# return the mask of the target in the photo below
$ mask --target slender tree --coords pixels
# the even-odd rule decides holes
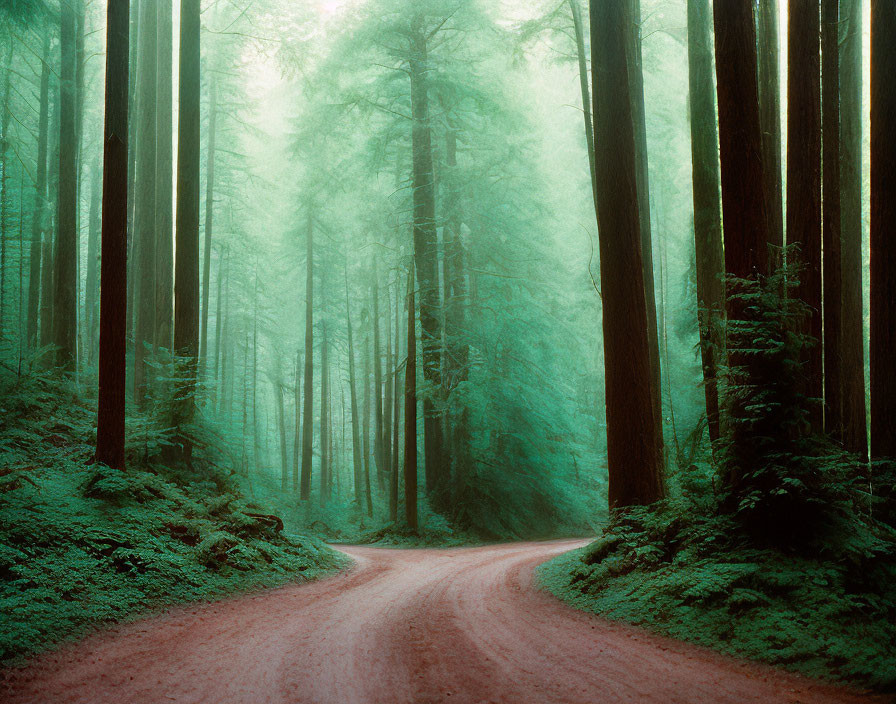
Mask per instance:
[[[893,242],[893,234],[896,230],[896,171],[893,167],[893,156],[896,152],[896,93],[892,79],[896,72],[896,5],[885,0],[871,0],[871,224],[870,241],[871,263],[871,324],[870,355],[871,389],[871,459],[896,459],[896,369],[891,358],[896,344],[896,248]]]
[[[586,145],[589,161],[592,191],[592,196],[594,201],[595,213],[597,212],[596,176],[595,171],[595,153],[590,91],[588,83],[588,70],[585,43],[585,32],[579,0],[568,0],[573,20],[576,43],[580,89],[582,101]],[[450,129],[449,134],[454,135],[454,131]]]
[[[313,438],[312,433],[313,411],[313,269],[313,209],[309,204],[307,217],[306,238],[306,284],[305,317],[305,351],[303,420],[302,439],[302,453],[300,487],[300,497],[303,502],[310,499],[312,464],[312,446]]]
[[[157,0],[157,32],[156,101],[156,157],[155,168],[156,190],[155,225],[155,248],[156,268],[154,346],[168,350],[172,349],[173,281],[173,56],[173,11],[172,0]],[[190,76],[181,74],[181,83]],[[198,85],[189,88],[198,90]],[[195,131],[198,139],[198,126]]]
[[[724,313],[724,297],[720,178],[718,155],[718,133],[714,95],[711,17],[709,0],[688,0],[688,40],[691,136],[698,317],[707,419],[710,440],[713,444],[720,439],[719,396],[717,378],[724,349],[721,324]]]
[[[796,295],[809,309],[801,331],[815,342],[807,347],[803,361],[805,377],[803,391],[808,401],[809,420],[812,432],[821,432],[822,426],[823,367],[822,352],[821,250],[822,242],[821,183],[821,108],[820,85],[820,17],[818,0],[789,0],[788,58],[787,235],[788,244],[797,246],[794,256],[800,265]]]
[[[841,334],[842,362],[842,407],[843,440],[845,448],[863,457],[868,457],[868,443],[865,377],[862,238],[863,234],[862,191],[863,170],[862,165],[863,120],[862,115],[863,72],[862,41],[862,0],[841,0],[840,26],[841,30],[841,142],[841,267],[842,299]]]
[[[209,117],[206,171],[206,190],[204,244],[203,279],[202,288],[202,312],[200,346],[200,363],[201,367],[200,376],[204,376],[204,371],[207,365],[208,351],[208,327],[210,298],[209,294],[214,207],[216,131],[217,131],[217,86],[213,73],[209,81]]]
[[[358,405],[356,388],[355,361],[348,282],[347,267],[346,265],[345,276],[346,316],[348,351],[350,398],[352,434],[352,448],[354,496],[355,505],[361,511],[364,501],[364,488],[362,472],[362,464]]]
[[[180,386],[181,403],[177,413],[177,423],[190,422],[194,407],[194,389],[199,336],[199,268],[200,150],[200,0],[182,0],[181,5],[179,76],[179,110],[177,184],[177,216],[174,294],[174,344],[177,354],[187,360]],[[189,442],[182,438],[185,456],[189,459],[191,451]]]
[[[415,287],[414,280],[415,266],[413,258],[409,265],[407,303],[407,356],[405,374],[404,468],[405,519],[410,530],[416,532],[418,528],[417,501],[417,418],[416,373]]]
[[[38,337],[41,275],[48,276],[48,271],[41,272],[42,244],[47,221],[47,154],[49,119],[49,82],[50,76],[49,55],[50,49],[49,32],[44,32],[40,86],[40,101],[38,129],[38,146],[35,191],[35,205],[32,216],[29,280],[27,339],[30,346],[38,345]]]
[[[62,3],[60,10],[60,41],[61,51],[60,96],[59,179],[57,200],[57,239],[55,260],[54,311],[55,343],[57,347],[57,365],[68,371],[75,371],[77,359],[77,306],[78,296],[77,263],[78,253],[77,211],[77,170],[76,93],[76,12],[72,3]]]
[[[373,305],[373,320],[372,318],[374,345],[373,353],[374,375],[374,392],[373,396],[374,414],[374,460],[377,472],[377,485],[381,491],[385,486],[385,468],[383,435],[384,431],[383,412],[383,393],[380,330],[378,275],[374,260],[372,295]]]
[[[294,394],[295,422],[293,452],[292,475],[292,486],[294,494],[299,491],[300,458],[301,454],[301,380],[302,369],[301,358],[301,351],[297,349],[296,354],[294,381]]]
[[[289,483],[289,465],[287,447],[287,439],[285,413],[282,385],[277,378],[274,382],[277,400],[277,417],[280,445],[281,471],[281,493],[287,494]]]
[[[99,280],[101,213],[102,189],[102,165],[96,162],[91,170],[91,194],[88,222],[87,268],[85,296],[83,357],[88,365],[93,365],[96,361],[99,326],[99,296],[100,280]]]
[[[126,337],[127,329],[126,298],[128,193],[127,179],[128,157],[129,13],[129,0],[109,0],[107,11],[107,30],[103,188],[100,311],[99,392],[96,460],[113,468],[124,469],[126,359]]]
[[[631,5],[626,2],[593,2],[591,6],[591,35],[597,178],[598,216],[601,264],[610,506],[615,508],[651,503],[664,496],[659,459],[656,454],[658,428],[655,419],[652,393],[647,311],[641,249],[636,140],[631,91],[632,21]]]
[[[320,348],[321,364],[320,368],[321,378],[321,385],[320,442],[321,453],[320,470],[320,505],[325,506],[330,498],[331,486],[330,422],[330,405],[328,349],[326,321],[324,318],[321,322],[321,339]]]

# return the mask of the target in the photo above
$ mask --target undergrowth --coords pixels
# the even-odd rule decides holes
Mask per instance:
[[[0,634],[0,661],[6,665],[108,623],[127,620],[167,605],[214,598],[231,593],[313,578],[344,565],[344,559],[317,539],[284,532],[282,522],[267,509],[246,501],[234,476],[223,469],[209,451],[198,452],[189,468],[160,461],[170,441],[170,432],[143,416],[133,415],[128,420],[128,466],[124,472],[91,463],[95,433],[95,403],[84,400],[74,388],[36,372],[17,378],[4,372],[0,376],[0,609],[4,616]]]

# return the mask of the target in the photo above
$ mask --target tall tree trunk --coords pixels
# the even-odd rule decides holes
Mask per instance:
[[[8,181],[9,163],[8,164],[9,125],[12,114],[10,107],[10,96],[12,84],[12,64],[14,43],[10,40],[4,62],[4,78],[3,101],[0,107],[0,340],[4,336],[5,330],[6,293],[7,243],[10,236],[10,221],[9,210],[11,203]]]
[[[60,84],[60,145],[57,242],[55,261],[54,321],[54,340],[57,347],[57,365],[67,371],[75,371],[77,362],[77,311],[78,291],[77,269],[78,261],[77,196],[76,67],[76,18],[74,6],[63,2],[60,12],[60,35],[61,57]]]
[[[429,69],[427,36],[424,32],[422,14],[413,19],[409,68],[413,125],[412,134],[413,238],[416,267],[419,280],[422,359],[424,378],[435,393],[442,388],[440,376],[440,338],[439,286],[437,266],[438,248],[435,215],[435,189],[427,75]],[[429,393],[423,400],[424,426],[424,462],[427,493],[433,497],[435,505],[439,507],[445,479],[441,412]]]
[[[50,76],[49,55],[49,31],[45,30],[43,44],[40,95],[37,162],[35,192],[35,203],[32,216],[32,224],[29,277],[27,339],[29,346],[36,347],[38,343],[38,335],[40,298],[42,243],[47,222],[47,154],[49,119],[49,80]],[[47,276],[48,272],[44,271],[42,275]]]
[[[124,469],[126,360],[126,340],[127,328],[126,299],[128,192],[127,178],[128,162],[129,10],[129,0],[109,0],[107,12],[107,33],[102,228],[101,286],[100,290],[99,393],[96,460],[117,469]]]
[[[302,456],[300,486],[300,497],[302,501],[307,501],[310,497],[312,466],[312,459],[313,385],[313,214],[313,208],[309,205],[307,218],[306,241],[306,291],[305,322],[305,348],[303,428],[302,433]]]
[[[278,413],[278,423],[280,443],[281,467],[281,491],[284,495],[288,492],[289,476],[289,465],[287,447],[285,412],[283,396],[283,388],[278,379],[275,384],[277,393]]]
[[[896,152],[896,92],[893,81],[896,71],[896,5],[885,0],[872,0],[871,7],[871,239],[871,338],[870,342],[871,400],[871,458],[879,460],[896,458],[896,369],[892,357],[896,342],[896,249],[893,239],[896,228],[896,171],[893,167],[893,156]]]
[[[711,17],[709,0],[688,0],[688,39],[691,136],[698,319],[707,418],[710,441],[714,444],[720,439],[718,368],[724,354],[722,323],[724,315],[724,297],[720,178],[718,154],[719,145],[714,94]]]
[[[418,528],[417,503],[417,419],[416,374],[415,290],[414,279],[415,264],[412,257],[409,266],[407,302],[407,357],[405,371],[405,415],[404,430],[405,434],[404,447],[404,481],[405,519],[411,531],[416,532]]]
[[[374,376],[374,393],[373,397],[374,409],[374,460],[377,472],[377,487],[382,491],[385,486],[385,471],[383,433],[384,426],[383,421],[383,393],[380,329],[379,302],[378,273],[374,262],[372,297],[373,303],[374,348],[373,352]]]
[[[597,208],[596,180],[595,169],[595,153],[590,91],[588,83],[588,73],[587,60],[584,36],[585,35],[579,0],[568,0],[573,20],[576,43],[581,96],[582,100],[586,145],[589,162],[593,200],[596,214]]]
[[[386,351],[384,373],[383,429],[382,451],[383,455],[384,475],[389,487],[390,517],[392,513],[392,493],[391,489],[393,469],[392,464],[392,427],[393,387],[391,320],[391,298],[388,284],[385,291],[386,309],[384,330],[386,341]]]
[[[824,290],[823,313],[824,337],[824,427],[826,432],[838,441],[842,440],[842,293],[840,169],[840,90],[839,67],[839,0],[822,0],[822,65],[823,205],[823,274]]]
[[[757,70],[756,41],[752,0],[732,0],[714,5],[715,44],[719,124],[725,267],[727,274],[741,280],[762,282],[769,270],[768,210],[766,202]],[[738,324],[745,320],[746,314],[736,289],[728,291],[726,301],[728,320],[729,375],[734,384],[748,384],[754,375],[751,365],[752,358],[742,352],[747,343],[738,334]],[[727,480],[731,489],[739,490],[745,469],[753,455],[754,438],[738,420],[747,410],[733,398],[729,410],[733,418],[731,439],[738,462],[729,469]]]
[[[199,331],[199,294],[200,122],[200,0],[182,0],[181,4],[177,192],[177,213],[174,297],[174,346],[178,355],[188,359],[181,381],[179,393],[182,400],[177,413],[177,424],[191,421],[195,404],[194,393]],[[192,448],[186,438],[181,438],[185,456],[189,460]]]
[[[758,11],[758,54],[760,117],[762,133],[762,156],[765,167],[765,194],[768,210],[768,229],[770,241],[774,248],[770,255],[775,265],[780,264],[780,248],[784,245],[783,228],[782,166],[780,95],[779,38],[778,20],[779,16],[778,0],[759,0]]]
[[[400,345],[400,280],[397,274],[395,288],[396,293],[395,308],[395,348],[394,366],[389,370],[393,381],[392,406],[390,412],[393,418],[392,427],[393,431],[390,482],[390,519],[394,524],[398,519],[398,509],[399,469],[400,465],[399,456],[399,430],[400,416],[399,369],[400,365],[398,361]]]
[[[128,339],[134,339],[136,317],[135,310],[136,270],[135,266],[136,258],[135,216],[136,210],[136,197],[135,193],[136,177],[137,127],[140,121],[136,118],[138,93],[137,88],[141,80],[138,74],[139,43],[136,39],[141,37],[139,19],[142,15],[140,0],[131,0],[131,35],[136,40],[130,42],[129,67],[129,116],[128,137],[129,153],[128,176],[128,252],[127,293]]]
[[[354,500],[356,506],[360,511],[363,505],[364,497],[363,472],[363,463],[361,455],[361,446],[355,370],[355,360],[353,340],[347,270],[346,265],[345,278],[346,310],[346,318],[348,349],[350,395],[352,433]]]
[[[156,250],[156,290],[154,342],[156,346],[168,350],[172,350],[173,280],[173,64],[173,15],[172,0],[156,0],[158,6],[156,96],[157,141],[156,146],[156,199],[155,222]],[[195,79],[196,83],[187,89],[198,91],[198,67]],[[189,136],[198,138],[198,124],[195,130],[187,130]],[[182,73],[180,79],[181,85],[191,76]],[[195,117],[198,121],[198,97]],[[195,178],[198,179],[198,158]],[[180,109],[191,107],[181,104]],[[196,38],[198,54],[198,28]],[[178,190],[178,201],[182,197]]]
[[[321,320],[321,365],[320,369],[321,377],[321,388],[320,441],[321,454],[320,473],[320,506],[325,506],[329,500],[331,479],[330,474],[329,434],[330,430],[329,380],[328,351],[326,321]]]
[[[591,34],[599,228],[606,384],[609,503],[614,508],[651,503],[664,496],[660,460],[656,453],[658,429],[655,419],[643,264],[641,260],[641,220],[639,214],[636,137],[632,109],[630,66],[633,18],[630,3],[594,2],[591,6]]]
[[[820,19],[818,0],[789,0],[788,63],[787,242],[798,247],[793,256],[800,266],[795,294],[810,310],[800,330],[813,341],[804,354],[804,377],[802,390],[806,397],[811,433],[822,431],[822,406],[820,402],[823,396],[821,269],[822,224],[821,219],[821,117],[819,45]]]
[[[841,237],[842,329],[841,334],[842,356],[842,408],[843,440],[845,448],[865,458],[868,454],[868,440],[865,378],[862,239],[863,235],[862,192],[862,119],[863,68],[862,43],[862,0],[841,0],[841,144]]]
[[[137,113],[137,160],[135,180],[134,248],[136,252],[135,271],[135,335],[134,396],[139,403],[144,404],[150,370],[146,358],[147,346],[153,343],[155,315],[155,283],[156,279],[155,226],[156,186],[155,172],[156,158],[156,129],[157,11],[156,4],[144,0],[140,3],[139,38]]]
[[[294,493],[298,493],[299,489],[300,462],[301,450],[301,386],[302,376],[301,351],[297,349],[296,354],[294,385],[294,397],[295,419],[292,473],[292,488]]]
[[[208,327],[210,298],[209,294],[214,207],[216,131],[217,119],[217,91],[215,78],[213,74],[209,81],[209,117],[206,177],[206,199],[204,245],[204,255],[202,297],[202,313],[200,347],[200,379],[204,376],[208,356]]]
[[[631,107],[635,133],[636,179],[640,225],[641,256],[647,316],[648,345],[650,360],[650,378],[654,423],[658,429],[655,439],[658,461],[664,465],[664,448],[662,406],[662,388],[653,256],[647,137],[643,73],[640,0],[628,0],[631,4],[631,24],[632,40],[625,46],[629,54],[628,73],[631,84],[630,91]]]
[[[363,468],[368,514],[372,517],[372,505],[370,471],[370,418],[371,412],[370,361],[371,357],[370,352],[369,333],[365,340],[363,351],[364,367],[363,386],[364,392],[362,438]]]
[[[88,365],[92,366],[96,362],[99,327],[99,291],[100,283],[99,278],[100,242],[102,195],[103,188],[101,166],[97,163],[92,170],[91,186],[92,190],[89,217],[85,303],[85,320],[86,334],[84,356]],[[123,139],[126,135],[118,136]]]

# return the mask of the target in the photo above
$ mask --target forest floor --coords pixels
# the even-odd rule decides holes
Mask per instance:
[[[37,372],[19,377],[3,372],[0,380],[0,665],[12,665],[24,658],[113,623],[132,620],[171,605],[220,598],[230,594],[316,578],[345,566],[347,560],[315,538],[286,533],[267,507],[247,501],[234,478],[198,450],[192,469],[154,460],[164,451],[165,434],[139,416],[129,418],[128,468],[122,472],[91,464],[95,434],[95,402],[83,400],[78,390]]]
[[[25,702],[219,702],[263,704],[277,702],[423,702],[594,703],[605,702],[859,702],[887,700],[818,682],[598,618],[573,609],[536,587],[534,573],[537,564],[584,544],[582,540],[544,543],[521,543],[457,549],[388,549],[365,547],[342,548],[355,562],[353,568],[332,578],[208,604],[178,607],[165,615],[116,628],[32,660],[27,667],[5,673],[2,693],[9,704]]]

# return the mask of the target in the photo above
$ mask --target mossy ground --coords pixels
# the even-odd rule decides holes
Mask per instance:
[[[734,546],[724,537],[735,529],[723,517],[682,523],[680,511],[669,510],[652,519],[654,525],[611,526],[599,540],[586,547],[560,556],[538,568],[541,586],[574,607],[611,619],[637,624],[658,633],[702,645],[735,656],[766,662],[808,675],[888,692],[896,692],[896,595],[892,546],[880,545],[864,557],[838,559],[834,550],[828,559],[810,558],[778,550]]]
[[[23,379],[0,378],[0,529],[0,663],[9,664],[107,624],[131,619],[166,606],[319,577],[346,564],[347,559],[315,538],[284,533],[265,507],[250,504],[242,495],[237,481],[210,462],[197,459],[190,470],[147,459],[153,441],[148,434],[128,449],[129,466],[125,472],[91,464],[95,417],[93,402],[85,402],[70,388],[35,374]],[[142,422],[138,419],[129,421],[134,428]]]

